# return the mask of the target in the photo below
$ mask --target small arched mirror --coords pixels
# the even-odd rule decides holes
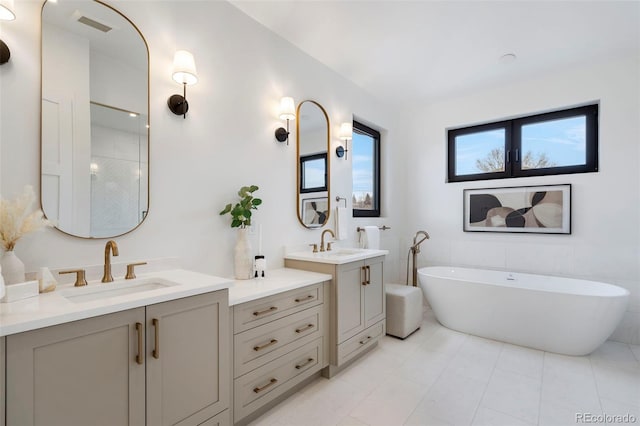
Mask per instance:
[[[328,155],[330,138],[329,133],[329,121],[327,113],[319,103],[311,100],[307,100],[300,103],[297,108],[297,213],[300,223],[307,228],[315,228],[324,226],[327,222],[330,214],[330,159]]]
[[[113,8],[99,1],[73,0],[56,2],[46,1],[42,9],[41,142],[41,203],[45,215],[61,232],[84,238],[109,238],[124,234],[136,228],[147,216],[149,200],[148,168],[149,154],[148,47],[141,33],[128,18]]]

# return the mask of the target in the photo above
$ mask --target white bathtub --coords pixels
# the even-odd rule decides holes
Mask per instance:
[[[609,337],[620,321],[626,309],[629,294],[627,290],[613,285],[585,280],[498,271],[450,267],[426,267],[418,270],[420,285],[439,322],[448,328],[479,336],[547,351],[570,355],[586,355],[593,351]]]

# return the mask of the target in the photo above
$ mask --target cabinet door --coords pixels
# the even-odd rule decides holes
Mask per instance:
[[[229,404],[229,380],[230,366],[229,357],[228,290],[219,291],[148,306],[146,313],[147,341],[147,424],[156,426],[183,424],[195,425],[203,422],[227,408]]]
[[[364,262],[355,262],[337,266],[337,276],[335,281],[336,289],[336,298],[335,302],[336,306],[337,330],[337,344],[341,343],[364,329],[364,317],[363,319],[364,305],[363,291],[364,285]]]
[[[366,261],[368,283],[364,288],[364,327],[366,328],[385,318],[385,293],[383,279],[383,258],[374,258]]]
[[[140,355],[139,361],[144,363],[144,307],[126,311],[8,336],[6,340],[7,384],[7,405],[6,410],[7,426],[45,425],[82,426],[145,425],[145,365],[137,363],[136,358]],[[139,344],[142,350],[138,354]]]
[[[5,338],[0,336],[0,426],[4,426],[5,424],[5,376],[4,378],[5,370]]]

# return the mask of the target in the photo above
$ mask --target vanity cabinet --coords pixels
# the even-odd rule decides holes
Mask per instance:
[[[234,374],[233,390],[234,396],[234,423],[246,423],[270,407],[272,402],[328,365],[328,343],[325,335],[328,324],[328,283],[319,283],[233,306]]]
[[[7,426],[40,425],[178,425],[229,424],[229,398],[228,319],[229,315],[227,290],[213,292],[7,336],[6,343]]]
[[[288,267],[329,274],[333,277],[330,294],[330,304],[331,308],[330,321],[330,367],[326,375],[331,376],[349,361],[364,353],[373,346],[385,333],[385,295],[383,279],[384,255],[342,264],[337,264],[287,259],[284,266]]]
[[[0,426],[5,426],[5,371],[5,337],[0,337]]]

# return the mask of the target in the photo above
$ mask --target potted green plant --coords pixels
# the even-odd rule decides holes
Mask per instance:
[[[241,187],[238,193],[240,201],[235,204],[231,203],[227,204],[224,209],[220,212],[220,215],[230,214],[232,216],[231,227],[238,228],[237,240],[234,252],[234,266],[236,279],[250,279],[252,276],[253,263],[252,258],[252,249],[248,237],[248,229],[251,225],[252,214],[252,210],[257,210],[258,206],[262,204],[262,199],[254,197],[253,193],[260,188],[255,185]]]

